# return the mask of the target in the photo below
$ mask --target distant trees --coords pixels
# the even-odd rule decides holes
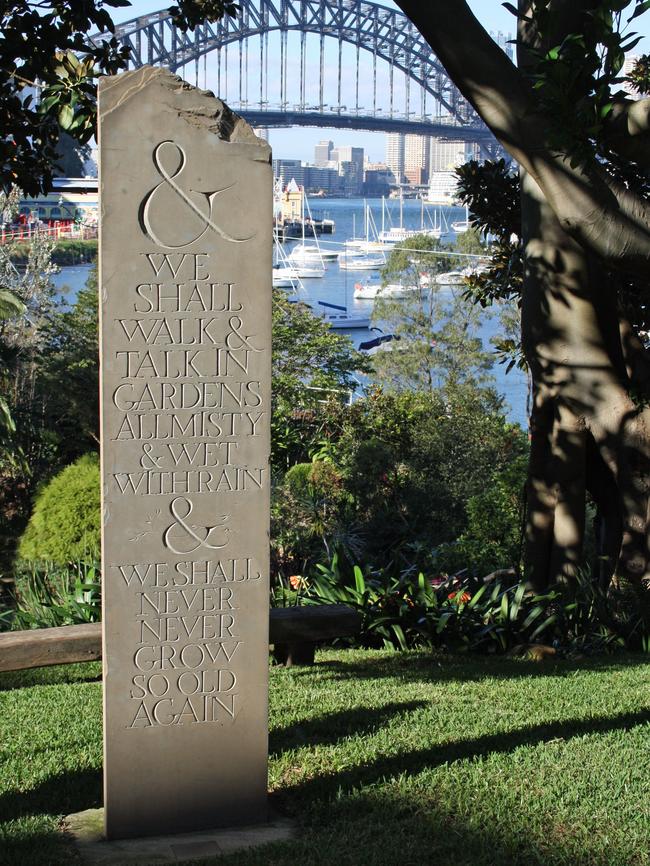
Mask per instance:
[[[484,385],[492,381],[489,375],[492,359],[477,335],[480,315],[476,307],[464,298],[464,285],[442,286],[436,282],[437,275],[457,263],[434,237],[418,235],[408,239],[392,252],[382,272],[382,285],[398,283],[410,288],[405,297],[394,299],[380,291],[373,310],[373,322],[399,339],[383,345],[373,357],[374,380],[388,389],[446,390],[465,385]]]

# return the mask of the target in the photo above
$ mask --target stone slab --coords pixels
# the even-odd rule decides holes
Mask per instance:
[[[285,818],[275,817],[267,823],[235,829],[220,829],[170,836],[153,836],[141,839],[107,841],[103,834],[104,817],[102,809],[91,809],[67,816],[64,821],[64,830],[73,840],[83,862],[89,866],[151,866],[155,864],[172,864],[189,860],[207,859],[249,848],[290,839],[294,834],[294,823]]]
[[[100,81],[98,102],[101,212],[99,254],[101,389],[104,716],[104,801],[107,839],[121,839],[256,823],[266,820],[267,772],[270,390],[271,350],[272,177],[269,146],[221,101],[161,68],[145,67]]]

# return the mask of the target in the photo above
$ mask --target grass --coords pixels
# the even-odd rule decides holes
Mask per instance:
[[[380,866],[434,864],[441,866],[508,866],[512,864],[554,866],[648,866],[650,859],[650,662],[643,656],[617,655],[579,662],[533,663],[504,659],[434,656],[424,653],[320,652],[315,668],[271,669],[270,787],[276,807],[296,819],[297,839],[209,862],[233,866]],[[57,831],[62,815],[101,804],[101,687],[97,663],[1,676],[0,864],[54,866],[76,862],[75,854]]]

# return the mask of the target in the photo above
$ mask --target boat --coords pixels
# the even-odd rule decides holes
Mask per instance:
[[[322,301],[317,302],[324,309],[320,312],[322,316],[332,329],[369,329],[371,320],[369,315],[354,315],[349,313],[346,307]]]
[[[367,284],[357,283],[354,287],[354,298],[364,300],[373,300],[379,297],[383,299],[403,299],[411,296],[418,291],[417,286],[407,286],[397,283],[384,285],[378,284]]]
[[[339,260],[339,267],[344,270],[380,270],[386,263],[386,259],[385,255],[380,256],[373,256],[351,253],[345,253]]]
[[[439,285],[463,285],[466,281],[468,274],[463,271],[451,271],[436,275],[435,282]]]
[[[286,254],[279,239],[279,228],[276,222],[274,229],[274,261],[272,271],[272,287],[279,288],[291,289],[296,292],[304,288],[302,284],[298,269],[294,267],[288,262]]]
[[[381,243],[390,247],[403,243],[413,237],[421,235],[438,239],[442,236],[443,232],[442,226],[437,220],[429,227],[425,227],[424,222],[424,202],[422,199],[421,208],[421,225],[419,229],[408,229],[403,226],[403,196],[400,196],[400,221],[399,226],[392,226],[386,229],[383,225],[384,221],[384,204],[382,199],[382,229],[378,234],[378,239]]]
[[[296,245],[288,256],[288,260],[293,263],[298,262],[311,263],[315,261],[336,261],[339,256],[339,252],[335,250],[324,250],[317,244],[300,243]]]
[[[272,284],[274,288],[291,288],[295,290],[300,286],[300,278],[295,268],[288,266],[277,265],[273,267],[272,278]]]
[[[455,234],[459,234],[464,233],[471,227],[471,222],[469,219],[469,215],[468,206],[466,206],[465,211],[465,219],[457,221],[451,223],[451,228]]]

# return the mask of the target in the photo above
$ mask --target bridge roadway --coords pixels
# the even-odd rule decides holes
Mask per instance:
[[[347,129],[415,134],[454,140],[473,141],[487,146],[495,143],[493,135],[484,125],[472,124],[461,125],[437,120],[408,119],[399,116],[365,115],[340,111],[330,112],[305,109],[298,106],[286,110],[252,108],[234,103],[230,103],[230,107],[245,118],[253,127],[268,127],[273,128],[298,126]]]

